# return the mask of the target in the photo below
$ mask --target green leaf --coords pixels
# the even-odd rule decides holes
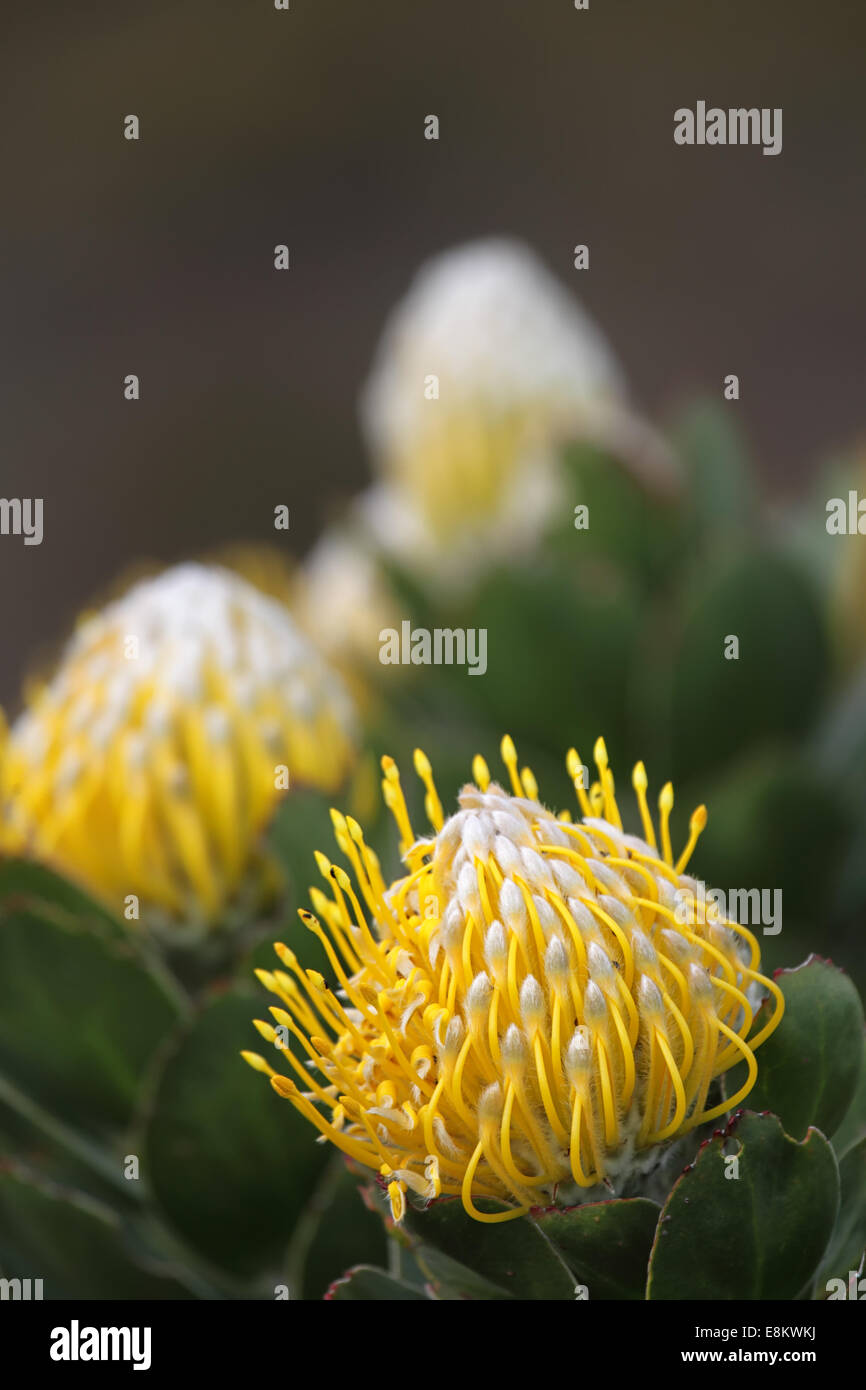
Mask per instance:
[[[821,610],[811,584],[790,559],[766,550],[726,558],[720,570],[710,567],[693,598],[675,660],[672,695],[672,727],[674,743],[674,774],[679,780],[713,770],[766,740],[796,739],[808,729],[816,713],[828,672],[828,642]],[[725,658],[726,638],[738,638],[739,658]]]
[[[759,502],[753,467],[746,442],[736,421],[736,405],[705,398],[690,404],[674,424],[672,431],[673,443],[686,469],[690,498],[693,530],[720,546],[729,544],[731,535],[740,535],[754,530],[759,512]]]
[[[663,1207],[650,1260],[647,1297],[653,1300],[795,1299],[811,1279],[832,1234],[839,1203],[839,1174],[831,1147],[816,1129],[799,1143],[787,1136],[775,1116],[746,1113],[720,1134],[703,1145],[694,1164],[679,1178]],[[734,1171],[726,1156],[738,1158],[738,1176],[725,1176]]]
[[[107,1206],[93,1198],[36,1179],[23,1171],[9,1166],[0,1175],[0,1271],[5,1278],[43,1279],[45,1299],[184,1299],[194,1295],[183,1271],[136,1239],[134,1228],[126,1224]]]
[[[334,1282],[325,1295],[327,1301],[425,1301],[425,1295],[415,1287],[391,1276],[383,1270],[362,1265],[349,1271]]]
[[[289,794],[281,804],[268,832],[268,846],[283,879],[282,899],[273,919],[262,924],[258,941],[243,956],[237,973],[245,977],[251,976],[255,968],[274,969],[278,965],[273,949],[274,941],[280,940],[296,952],[306,968],[329,975],[330,965],[321,944],[297,917],[297,907],[310,908],[309,889],[312,884],[325,888],[315,860],[317,849],[339,864],[344,862],[336,846],[330,812],[331,805],[344,806],[342,797],[329,797],[306,788],[300,788]]]
[[[512,1301],[522,1296],[518,1291],[511,1292],[436,1248],[422,1244],[413,1249],[414,1260],[427,1281],[426,1285],[438,1301]]]
[[[599,447],[585,444],[569,446],[563,454],[563,472],[567,488],[560,526],[556,526],[548,540],[572,568],[583,566],[587,560],[602,561],[649,584],[675,564],[681,551],[684,516],[679,499],[649,492],[628,465]],[[582,505],[588,507],[587,528],[576,528],[575,508]]]
[[[25,905],[34,909],[53,907],[77,919],[80,925],[98,926],[114,935],[123,935],[125,930],[121,922],[83,890],[44,865],[32,860],[14,857],[0,859],[0,902],[6,907],[12,904],[19,906]]]
[[[814,946],[814,921],[826,919],[828,884],[833,882],[841,863],[851,822],[824,770],[806,757],[764,747],[729,765],[712,785],[705,778],[693,779],[688,787],[677,785],[677,802],[690,814],[693,806],[705,801],[710,815],[695,858],[699,874],[707,883],[727,890],[738,885],[759,885],[782,894],[785,926],[777,937],[768,934],[762,940],[762,956],[765,948],[785,947],[793,930],[809,936],[806,952]],[[787,948],[778,965],[799,957]],[[816,862],[822,865],[821,874],[814,872]]]
[[[126,1180],[123,1175],[125,1145],[101,1143],[80,1132],[37,1104],[30,1095],[20,1091],[0,1074],[0,1158],[9,1155],[43,1177],[103,1199],[112,1205],[137,1206],[142,1200],[141,1184]]]
[[[534,1216],[535,1222],[567,1262],[577,1283],[585,1284],[591,1301],[602,1299],[639,1300],[644,1299],[648,1264],[660,1210],[656,1203],[642,1198],[586,1203],[568,1210],[550,1210]]]
[[[863,663],[830,703],[812,740],[809,755],[821,763],[836,786],[861,797],[866,789],[866,663]],[[834,537],[834,542],[842,538]]]
[[[831,1278],[842,1278],[847,1283],[849,1271],[859,1269],[866,1247],[866,1139],[863,1139],[846,1153],[839,1163],[840,1183],[840,1203],[839,1214],[830,1244],[816,1279],[816,1291],[819,1297],[826,1291],[825,1284]]]
[[[829,908],[847,927],[852,975],[858,975],[862,988],[866,989],[866,968],[863,964],[860,944],[862,933],[861,923],[866,912],[866,663],[862,663],[825,712],[821,725],[806,752],[811,761],[820,767],[833,788],[838,803],[848,812],[854,823],[854,830],[846,839],[844,859],[836,873],[820,876],[830,890]],[[832,544],[862,544],[862,536],[829,538]]]
[[[366,1170],[355,1170],[341,1154],[335,1153],[307,1204],[306,1208],[294,1231],[286,1260],[286,1279],[293,1296],[308,1300],[320,1300],[342,1271],[361,1265],[384,1265],[388,1258],[388,1241],[381,1213],[370,1205],[377,1201],[377,1194],[371,1191],[372,1174]]]
[[[494,729],[550,748],[559,758],[581,730],[589,743],[603,729],[613,758],[623,741],[628,699],[628,673],[639,630],[640,598],[616,572],[576,573],[573,565],[557,569],[538,560],[532,569],[500,569],[488,576],[471,603],[460,611],[458,625],[487,630],[487,670],[483,678],[473,678],[457,668],[435,668],[449,700],[458,699]],[[539,719],[539,699],[544,716]]]
[[[776,978],[785,998],[785,1013],[777,1029],[757,1051],[758,1076],[747,1103],[752,1110],[772,1110],[792,1137],[800,1139],[811,1125],[832,1136],[843,1119],[856,1090],[863,1058],[863,1008],[858,994],[847,975],[829,962],[812,956],[798,968],[778,972]],[[745,1080],[745,1064],[740,1064],[730,1075],[727,1094],[733,1094]],[[769,1000],[759,1013],[754,1026],[758,1030],[773,1005]]]
[[[157,1084],[144,1139],[145,1164],[157,1203],[184,1239],[213,1263],[236,1274],[249,1275],[267,1266],[277,1267],[297,1221],[330,1153],[316,1142],[315,1130],[287,1101],[277,1096],[264,1076],[254,1073],[238,1054],[243,1050],[265,1051],[267,1047],[252,1027],[253,1017],[268,1018],[265,995],[234,990],[208,1002],[166,1060]]]
[[[0,1071],[13,1085],[78,1128],[101,1134],[126,1127],[133,1110],[139,1086],[157,1047],[181,1015],[182,1004],[163,979],[145,965],[131,940],[98,935],[61,914],[56,921],[27,909],[16,910],[9,903],[0,913]]]
[[[439,1198],[422,1211],[409,1206],[404,1223],[406,1232],[417,1245],[416,1258],[424,1269],[432,1249],[452,1261],[444,1275],[451,1290],[468,1298],[490,1297],[494,1295],[479,1293],[479,1278],[499,1291],[499,1296],[507,1298],[573,1300],[575,1282],[567,1266],[536,1223],[524,1217],[496,1224],[478,1222],[468,1216],[459,1200],[451,1198]],[[478,1201],[479,1210],[490,1212],[507,1210],[503,1204],[493,1201]]]
[[[330,797],[304,788],[292,791],[281,803],[268,832],[268,845],[287,874],[293,907],[307,906],[308,884],[321,882],[315,859],[316,850],[324,852],[332,859],[336,853],[334,831],[330,816],[330,806],[344,804],[341,797]]]
[[[866,1138],[866,1037],[864,1037],[862,1049],[862,1059],[858,1083],[852,1099],[843,1119],[837,1130],[832,1135],[832,1144],[837,1156],[843,1155],[862,1139]]]

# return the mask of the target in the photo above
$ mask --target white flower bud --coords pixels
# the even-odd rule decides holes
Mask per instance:
[[[461,907],[466,914],[470,913],[477,921],[482,917],[481,902],[476,869],[472,863],[466,863],[461,869],[458,877],[457,888],[457,896]]]
[[[592,1062],[592,1043],[590,1031],[582,1024],[575,1031],[568,1045],[565,1058],[566,1070],[570,1080],[575,1082],[584,1076],[590,1070]]]
[[[553,936],[549,941],[545,955],[545,972],[550,982],[556,984],[561,988],[566,980],[569,972],[569,964],[568,955],[564,944],[560,938]]]
[[[602,986],[613,984],[616,972],[613,963],[608,955],[598,944],[591,942],[587,948],[587,960],[591,978]]]
[[[511,879],[506,878],[501,886],[499,894],[499,911],[507,927],[513,931],[521,932],[525,929],[528,919],[528,913],[523,895],[517,884]]]
[[[511,840],[502,835],[497,835],[494,844],[494,855],[499,866],[504,875],[517,874],[523,873],[523,863],[520,850]]]
[[[484,950],[486,962],[497,979],[507,970],[508,949],[506,935],[502,924],[498,921],[493,921],[486,932]]]
[[[531,974],[526,976],[520,988],[519,995],[521,1014],[525,1026],[530,1034],[543,1026],[546,1013],[546,1006],[544,994],[537,980]]]
[[[587,1023],[592,1024],[597,1024],[603,1021],[607,1015],[607,1004],[601,989],[591,979],[587,984],[584,994],[584,1010]]]
[[[658,957],[655,948],[647,935],[642,930],[634,930],[631,939],[631,946],[636,970],[641,973],[656,969],[658,965]]]
[[[528,1059],[528,1048],[526,1040],[517,1025],[511,1024],[506,1031],[501,1047],[501,1052],[503,1063],[506,1067],[522,1067]]]
[[[657,985],[646,975],[641,975],[638,984],[638,1006],[639,1012],[642,1016],[655,1018],[663,1015],[663,999]]]
[[[492,989],[490,981],[486,973],[482,971],[475,976],[467,992],[465,1006],[466,1012],[470,1021],[477,1024],[486,1022],[488,1016],[490,999]]]

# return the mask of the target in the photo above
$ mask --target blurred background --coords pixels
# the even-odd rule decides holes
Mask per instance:
[[[582,14],[566,0],[411,6],[388,0],[360,5],[294,0],[287,14],[260,0],[242,5],[219,0],[63,5],[51,1],[6,15],[0,137],[5,184],[2,371],[3,495],[45,497],[45,538],[41,548],[0,541],[3,648],[0,701],[14,708],[22,674],[66,632],[75,614],[134,561],[169,562],[234,539],[273,538],[273,506],[291,506],[287,549],[303,554],[339,500],[364,486],[369,468],[356,423],[356,398],[386,314],[424,258],[455,243],[490,233],[521,236],[580,297],[606,332],[641,406],[657,419],[698,387],[719,394],[724,373],[736,371],[757,466],[775,496],[806,490],[818,461],[862,431],[866,321],[863,66],[866,11],[853,0],[729,0],[724,6],[597,0]],[[784,108],[784,153],[772,159],[753,149],[679,149],[672,143],[673,109],[698,101]],[[423,116],[434,111],[442,123],[439,143],[423,140]],[[572,270],[572,246],[590,245],[590,273]],[[273,270],[273,245],[290,245],[291,272]],[[123,400],[123,377],[140,375],[141,401]],[[125,114],[140,116],[141,140],[123,140]]]

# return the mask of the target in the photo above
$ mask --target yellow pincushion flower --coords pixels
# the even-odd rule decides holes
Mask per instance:
[[[623,373],[601,330],[563,284],[520,241],[496,237],[461,245],[422,264],[409,290],[388,317],[360,403],[362,423],[378,482],[360,501],[364,523],[384,553],[418,574],[426,584],[450,589],[472,580],[490,563],[532,551],[550,521],[571,508],[559,453],[566,440],[589,439],[608,445],[648,483],[669,489],[677,476],[666,449],[630,406]]]
[[[448,573],[477,567],[488,553],[504,556],[531,545],[563,497],[556,446],[576,430],[599,427],[624,408],[625,388],[620,368],[597,326],[525,245],[505,238],[493,238],[457,247],[422,265],[407,295],[390,314],[361,402],[362,423],[383,485],[368,496],[368,520],[385,544],[402,548],[400,557],[427,570],[431,562],[448,556]]]
[[[200,922],[216,920],[245,877],[258,838],[288,783],[306,783],[331,792],[341,783],[354,754],[353,710],[345,691],[282,606],[227,570],[187,563],[134,586],[126,595],[84,620],[70,642],[51,681],[35,692],[10,732],[0,765],[0,843],[7,851],[26,852],[65,871],[118,911],[130,894],[140,898],[141,908]]]
[[[777,1026],[785,1003],[778,985],[758,973],[759,948],[750,931],[717,917],[683,872],[707,818],[703,806],[692,815],[688,844],[675,861],[668,827],[674,792],[668,783],[660,795],[659,845],[646,799],[647,775],[639,762],[633,775],[644,838],[624,833],[603,740],[595,745],[599,779],[586,791],[579,756],[572,749],[567,760],[584,818],[576,823],[541,806],[532,772],[520,770],[509,738],[501,746],[513,794],[494,784],[480,756],[459,798],[460,810],[445,822],[427,758],[414,755],[434,836],[418,839],[412,830],[395,764],[385,758],[384,796],[397,821],[407,875],[388,887],[357,823],[334,813],[336,839],[357,880],[320,855],[318,864],[333,896],[312,890],[318,916],[300,914],[327,952],[335,981],[303,968],[284,945],[275,948],[286,970],[257,974],[282,1003],[271,1010],[276,1025],[257,1020],[260,1035],[284,1052],[291,1075],[280,1074],[258,1053],[242,1055],[333,1144],[383,1177],[398,1221],[409,1191],[425,1198],[458,1193],[468,1214],[484,1222],[510,1219],[543,1202],[580,1200],[580,1192],[639,1170],[647,1152],[740,1104],[756,1078],[755,1050]],[[748,1077],[736,1094],[715,1102],[708,1096],[714,1080],[742,1060]],[[484,1214],[475,1203],[486,1196],[514,1204],[506,1213]],[[753,1017],[765,995],[774,999],[773,1016],[756,1032]]]

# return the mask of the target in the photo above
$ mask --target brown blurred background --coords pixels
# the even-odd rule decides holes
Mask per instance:
[[[40,548],[0,536],[1,700],[14,703],[21,676],[87,600],[142,557],[168,562],[235,538],[271,538],[274,504],[291,506],[290,549],[300,555],[340,500],[364,485],[369,471],[356,423],[355,400],[385,315],[425,256],[471,237],[500,232],[524,237],[582,297],[618,351],[639,402],[659,417],[693,388],[719,390],[725,372],[740,374],[742,412],[770,489],[787,494],[805,486],[814,466],[863,431],[866,330],[864,135],[865,5],[851,0],[733,0],[709,7],[690,0],[595,0],[580,14],[569,0],[436,0],[292,0],[288,14],[264,0],[109,1],[17,7],[2,46],[3,263],[2,495],[45,497],[45,540]],[[696,102],[784,108],[784,152],[775,159],[754,148],[680,149],[673,144],[673,109]],[[591,272],[573,272],[571,247],[590,244]],[[273,246],[288,243],[293,269],[274,271]],[[142,400],[124,401],[123,377],[140,375]],[[441,117],[440,142],[423,140],[425,114]],[[141,118],[139,143],[122,138],[126,113]]]

